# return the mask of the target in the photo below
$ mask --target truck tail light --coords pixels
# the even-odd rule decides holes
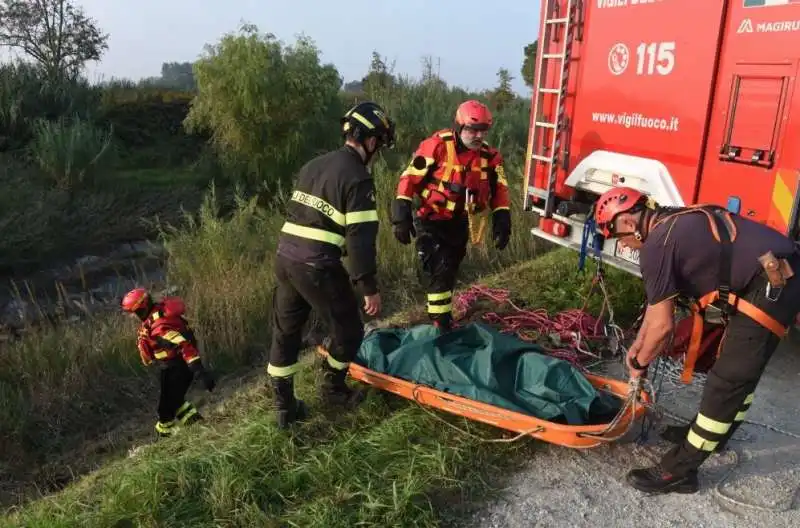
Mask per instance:
[[[559,221],[552,218],[543,218],[540,223],[540,228],[543,231],[558,237],[565,237],[569,235],[570,230],[570,226],[567,224]]]

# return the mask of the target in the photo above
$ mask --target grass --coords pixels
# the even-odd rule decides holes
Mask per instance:
[[[510,444],[487,444],[445,426],[410,402],[374,390],[356,413],[331,416],[316,398],[314,356],[304,356],[305,367],[298,382],[298,393],[310,403],[314,418],[294,433],[281,432],[274,426],[269,393],[261,377],[204,412],[211,418],[204,425],[184,430],[180,437],[145,447],[135,459],[120,458],[54,495],[34,502],[3,520],[9,526],[259,526],[436,526],[454,498],[486,496],[489,477],[512,469],[524,457],[535,456],[536,443],[528,440]],[[575,255],[561,248],[482,279],[485,284],[496,287],[515,286],[514,298],[532,308],[561,308],[580,307],[591,280],[591,270],[584,274],[565,272],[577,268]],[[609,279],[620,319],[630,321],[641,293],[638,283],[620,272],[609,270]],[[441,416],[478,437],[497,437],[498,430],[446,415]]]
[[[275,430],[262,377],[269,347],[273,281],[272,258],[283,218],[277,205],[264,208],[258,197],[230,196],[214,186],[203,200],[211,174],[221,174],[212,156],[201,160],[192,169],[109,171],[94,175],[89,189],[51,190],[30,170],[0,164],[0,183],[17,191],[0,194],[0,271],[17,272],[59,257],[77,256],[154,232],[140,218],[158,216],[160,233],[168,254],[167,280],[186,301],[190,318],[200,338],[204,363],[223,376],[209,406],[197,401],[212,420],[127,460],[123,455],[129,446],[151,438],[157,391],[155,375],[138,364],[134,323],[116,314],[91,315],[87,323],[44,327],[4,346],[0,355],[0,442],[5,504],[37,496],[29,488],[38,485],[44,497],[23,506],[2,521],[9,526],[152,526],[184,524],[199,526],[434,525],[445,502],[477,492],[482,478],[514,461],[512,453],[527,452],[531,443],[491,448],[445,427],[412,404],[376,393],[353,415],[325,416],[314,396],[312,371],[306,369],[298,388],[309,400],[316,415],[296,437]],[[530,239],[531,216],[521,213],[520,180],[529,108],[522,100],[495,114],[498,125],[489,140],[503,151],[513,202],[513,237],[504,252],[492,247],[490,222],[485,242],[470,247],[461,271],[461,285],[483,278],[492,285],[508,287],[529,306],[554,310],[581,305],[576,293],[588,285],[589,277],[565,271],[575,265],[575,255],[564,251],[543,254],[545,246]],[[417,284],[415,247],[401,246],[391,234],[389,215],[398,177],[420,139],[449,124],[456,104],[474,95],[447,87],[434,78],[416,85],[404,80],[369,96],[382,102],[398,123],[398,147],[374,166],[381,224],[379,274],[386,316],[401,317],[425,297]],[[633,314],[640,294],[630,277],[612,272],[619,318]],[[488,427],[458,422],[470,431],[489,435]],[[249,376],[256,380],[238,390],[233,387]],[[286,174],[268,174],[277,181]]]

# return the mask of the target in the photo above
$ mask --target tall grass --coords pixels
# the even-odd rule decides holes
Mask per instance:
[[[180,437],[141,450],[136,458],[123,458],[58,493],[21,509],[19,513],[0,520],[0,525],[37,527],[54,526],[357,526],[436,526],[461,503],[486,496],[485,481],[498,479],[501,470],[510,471],[520,459],[535,456],[535,441],[488,445],[479,439],[497,437],[497,429],[447,415],[439,415],[458,428],[449,428],[414,404],[373,390],[355,413],[333,415],[319,404],[310,357],[304,357],[297,392],[311,407],[311,419],[294,433],[281,433],[274,425],[270,396],[258,383],[241,390],[207,414],[213,420],[184,431]],[[485,279],[489,286],[514,288],[514,299],[532,308],[562,309],[580,307],[591,284],[592,267],[583,275],[576,272],[577,255],[563,248]],[[642,289],[622,272],[608,270],[622,324],[634,315],[631,301],[640,297]],[[599,299],[595,297],[590,307],[599,309]]]
[[[69,190],[93,184],[98,173],[108,168],[112,144],[113,128],[104,131],[78,116],[68,119],[63,116],[54,121],[42,119],[36,120],[33,127],[34,136],[30,149],[32,159],[50,180],[56,189]]]
[[[4,448],[15,445],[23,460],[49,452],[71,435],[95,434],[109,427],[108,414],[152,403],[148,400],[135,401],[153,387],[151,378],[137,363],[130,322],[111,316],[91,320],[88,326],[70,326],[43,332],[6,345],[0,359],[0,389],[5,396],[0,414],[0,437]],[[203,342],[204,352],[210,365],[223,372],[254,362],[263,365],[269,345],[273,280],[271,265],[282,217],[277,205],[270,208],[259,207],[255,198],[240,197],[235,211],[227,219],[220,218],[218,197],[212,191],[197,214],[186,214],[187,226],[179,229],[162,226],[163,239],[169,255],[167,279],[187,301],[189,312]],[[414,137],[412,116],[427,116],[428,133],[449,125],[453,110],[462,97],[443,89],[431,92],[430,86],[409,84],[384,103],[401,117],[401,144],[374,166],[381,222],[379,237],[379,279],[388,310],[420,299],[416,276],[417,261],[413,246],[402,246],[392,236],[389,214],[397,180],[420,138]],[[462,272],[463,280],[530,258],[534,254],[529,235],[530,219],[523,215],[517,192],[521,160],[512,154],[507,162],[513,201],[513,237],[507,248],[501,252],[492,247],[490,220],[483,244],[471,247]],[[127,395],[116,399],[100,397],[104,392]],[[511,144],[514,133],[500,137]],[[49,422],[54,413],[61,419]]]

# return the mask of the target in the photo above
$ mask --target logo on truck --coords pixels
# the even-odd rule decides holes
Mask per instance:
[[[628,66],[630,58],[630,53],[628,47],[623,43],[616,43],[610,50],[608,58],[608,65],[609,69],[613,75],[620,75],[625,72]]]
[[[800,20],[786,21],[759,22],[755,24],[748,18],[742,20],[738,27],[737,32],[738,34],[758,32],[759,33],[771,33],[792,32],[800,30]]]

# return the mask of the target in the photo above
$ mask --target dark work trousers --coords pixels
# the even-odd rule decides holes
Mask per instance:
[[[736,313],[729,318],[719,356],[707,376],[698,413],[691,425],[685,439],[665,454],[661,461],[662,470],[676,476],[683,476],[698,469],[720,443],[726,443],[743,421],[754,398],[754,392],[769,360],[781,340],[769,330],[744,314]],[[765,295],[767,282],[764,275],[758,275],[741,295],[781,323],[788,326],[792,324],[800,308],[800,276],[790,278],[776,302],[768,300]],[[793,257],[789,260],[794,270],[800,271],[800,258]]]
[[[420,281],[427,294],[427,311],[430,319],[448,329],[452,323],[452,299],[453,291],[460,266],[466,254],[469,237],[469,227],[467,215],[463,214],[451,220],[417,220],[416,225],[417,236],[415,242],[420,264]]]
[[[337,264],[320,267],[314,267],[305,263],[292,261],[279,255],[275,259],[276,284],[273,295],[273,333],[268,372],[272,377],[288,377],[296,373],[298,357],[302,346],[302,332],[312,308],[325,324],[331,339],[328,364],[338,370],[345,370],[357,353],[364,336],[364,326],[361,318],[359,302],[353,289],[347,272],[343,265]]]
[[[158,415],[159,419],[155,429],[161,434],[170,434],[176,420],[185,423],[198,412],[193,405],[184,399],[191,385],[194,375],[183,360],[177,359],[172,361],[160,370],[160,397],[158,407]]]

